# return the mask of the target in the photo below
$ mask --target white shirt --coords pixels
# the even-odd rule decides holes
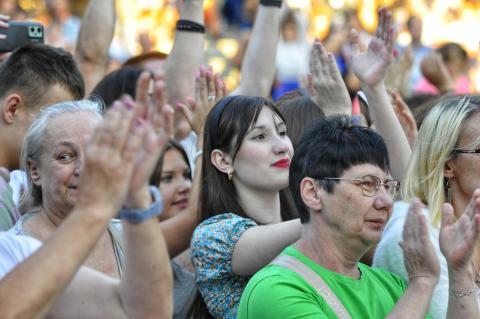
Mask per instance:
[[[6,232],[0,232],[0,279],[2,278],[16,266],[38,249],[41,245],[41,242],[33,238],[24,236],[16,236]]]

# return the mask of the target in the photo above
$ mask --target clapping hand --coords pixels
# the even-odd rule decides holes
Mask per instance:
[[[349,94],[336,63],[335,58],[332,53],[327,53],[324,47],[320,41],[315,41],[310,54],[310,62],[311,86],[313,93],[312,99],[324,112],[326,116],[333,114],[346,114],[350,115],[352,107]]]
[[[129,106],[135,109],[139,120],[145,127],[145,134],[143,142],[143,147],[137,154],[134,171],[132,177],[129,188],[129,195],[125,203],[125,207],[145,208],[149,205],[151,200],[148,190],[148,181],[156,165],[164,146],[172,136],[173,128],[173,110],[166,102],[165,85],[163,76],[157,74],[153,80],[149,72],[145,72],[138,78],[136,89],[136,98],[134,102],[129,96],[123,97],[118,103]]]
[[[201,66],[196,74],[195,99],[188,98],[186,103],[177,103],[177,107],[182,111],[193,130],[198,136],[202,133],[204,122],[209,112],[219,100],[226,96],[226,86],[218,74],[214,74],[211,67],[206,68]]]
[[[413,148],[417,135],[418,131],[417,125],[414,117],[410,109],[400,95],[400,94],[396,89],[389,92],[392,99],[392,102],[395,113],[402,127],[410,145]]]
[[[435,285],[438,280],[440,269],[439,262],[429,238],[426,218],[422,213],[422,205],[418,199],[414,199],[410,207],[404,226],[402,240],[399,244],[403,250],[405,267],[408,273],[410,282],[419,280]]]
[[[110,218],[114,216],[125,200],[135,163],[136,154],[140,152],[146,129],[144,122],[139,120],[136,116],[134,108],[129,104],[115,102],[88,140],[85,146],[85,153],[84,168],[79,183],[79,189],[78,206],[102,208],[100,211],[111,214]]]
[[[440,248],[447,261],[449,268],[453,270],[463,270],[469,267],[474,250],[480,231],[480,189],[477,189],[473,194],[472,198],[466,210],[456,222],[454,222],[454,215],[452,206],[446,203],[442,208],[442,223],[440,231]]]
[[[378,12],[379,22],[375,36],[370,42],[366,52],[360,52],[359,47],[359,37],[357,31],[353,29],[350,35],[350,44],[352,55],[350,63],[354,73],[362,83],[371,86],[375,86],[384,80],[393,58],[394,32],[392,25],[392,21],[391,12],[387,12],[387,8],[380,8]]]

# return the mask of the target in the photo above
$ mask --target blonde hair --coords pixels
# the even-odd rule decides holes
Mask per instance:
[[[447,162],[455,158],[454,150],[457,146],[458,141],[462,134],[467,121],[476,113],[480,111],[480,96],[461,95],[445,97],[439,100],[425,118],[419,131],[405,179],[403,189],[403,198],[409,201],[416,197],[428,206],[432,222],[435,227],[439,227],[441,219],[441,205],[446,202],[446,181],[444,175],[444,168]]]

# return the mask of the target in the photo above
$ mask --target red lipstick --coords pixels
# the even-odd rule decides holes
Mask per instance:
[[[287,158],[283,159],[282,159],[278,161],[271,165],[278,168],[289,168],[290,162],[291,161]]]

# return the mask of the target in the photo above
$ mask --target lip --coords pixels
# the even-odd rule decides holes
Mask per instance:
[[[187,198],[183,198],[185,199],[182,199],[172,202],[172,206],[174,206],[178,207],[182,209],[187,208],[189,203],[189,199]]]
[[[288,158],[284,158],[272,164],[271,166],[279,168],[289,168],[290,164],[290,160]]]
[[[382,219],[370,219],[366,221],[372,224],[375,224],[379,226],[384,226],[386,222],[386,220]]]

